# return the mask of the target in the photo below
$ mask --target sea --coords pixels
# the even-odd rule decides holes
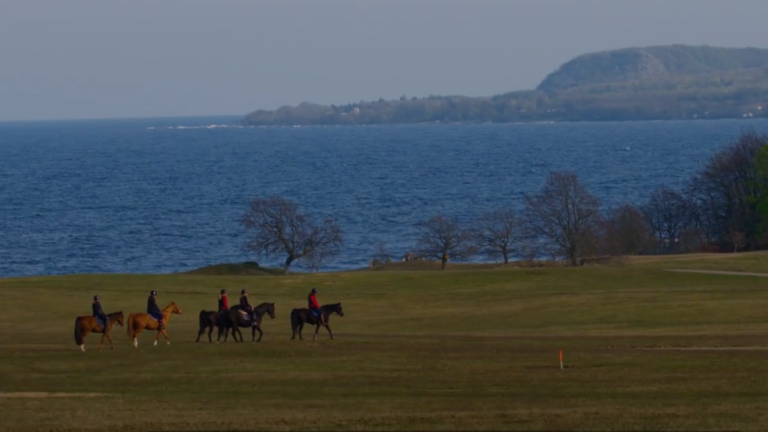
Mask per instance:
[[[468,224],[478,215],[501,208],[522,209],[524,194],[537,193],[551,171],[573,171],[605,209],[624,203],[641,204],[657,186],[680,187],[716,153],[746,131],[768,133],[768,120],[729,120],[513,124],[434,124],[369,126],[237,127],[238,117],[201,117],[110,120],[25,122],[0,122],[0,277],[98,273],[177,273],[219,263],[256,261],[265,266],[279,266],[285,257],[257,257],[244,248],[248,235],[239,222],[253,197],[279,196],[296,201],[304,212],[337,220],[346,240],[341,255],[322,269],[329,271],[365,268],[381,243],[395,260],[415,246],[415,224],[440,212]]]

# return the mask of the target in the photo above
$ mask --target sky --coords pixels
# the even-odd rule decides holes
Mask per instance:
[[[435,95],[489,96],[510,91],[534,88],[547,74],[575,56],[589,52],[637,46],[681,44],[768,48],[765,28],[768,6],[767,0],[465,0],[393,0],[385,1],[345,0],[267,1],[203,0],[0,0],[0,121],[222,115],[244,115],[256,109],[272,109],[305,101],[328,104]]]

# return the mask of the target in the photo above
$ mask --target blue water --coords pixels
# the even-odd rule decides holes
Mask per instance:
[[[244,232],[238,222],[251,197],[277,194],[297,201],[306,210],[336,218],[347,235],[343,253],[327,270],[365,267],[380,240],[393,255],[400,256],[413,245],[413,224],[439,211],[467,221],[482,212],[503,206],[520,207],[522,194],[538,190],[550,170],[573,170],[605,206],[644,200],[652,189],[660,185],[679,186],[714,153],[747,129],[768,134],[768,120],[673,122],[477,125],[430,125],[355,127],[245,128],[208,126],[233,123],[234,117],[97,121],[0,123],[0,277],[76,273],[161,273],[182,271],[222,262],[239,262],[256,259],[244,250]],[[264,266],[278,264],[282,258],[258,259]]]

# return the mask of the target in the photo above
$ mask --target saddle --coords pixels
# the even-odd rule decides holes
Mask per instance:
[[[252,321],[250,316],[249,312],[238,310],[239,313],[242,320],[247,323],[252,323],[252,324],[257,321]]]
[[[94,316],[93,318],[94,318],[98,326],[102,328],[103,329],[105,329],[107,323],[102,319],[98,317]]]

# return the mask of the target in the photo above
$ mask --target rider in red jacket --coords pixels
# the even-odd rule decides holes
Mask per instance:
[[[314,314],[319,317],[319,321],[321,325],[325,325],[325,321],[322,312],[318,303],[315,295],[317,291],[316,288],[312,288],[312,289],[308,297],[308,303],[310,311]]]
[[[226,290],[222,289],[220,292],[220,296],[218,300],[218,311],[221,312],[227,311],[228,309],[227,297]]]

